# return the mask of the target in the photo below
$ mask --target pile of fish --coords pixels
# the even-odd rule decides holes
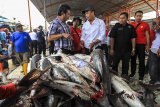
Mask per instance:
[[[60,52],[57,54],[42,58],[40,55],[33,55],[31,62],[31,69],[30,73],[21,80],[18,85],[24,87],[21,92],[20,92],[15,96],[5,100],[0,106],[1,107],[146,107],[138,98],[139,94],[131,89],[125,81],[120,77],[110,72],[108,64],[105,56],[102,50],[97,49],[92,52],[91,56],[84,55],[80,54],[72,55],[67,55]]]

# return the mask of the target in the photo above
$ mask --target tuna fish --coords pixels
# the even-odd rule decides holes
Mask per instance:
[[[100,103],[101,106],[104,107],[108,106],[109,107],[109,103],[108,99],[107,94],[111,94],[111,82],[110,78],[109,69],[106,61],[105,61],[106,59],[104,55],[104,52],[103,51],[99,49],[95,49],[92,53],[91,56],[93,61],[93,65],[94,65],[96,70],[100,76],[100,77],[102,84],[104,92],[104,96],[99,103]]]
[[[113,74],[111,78],[111,82],[114,89],[117,93],[119,93],[123,91],[126,92],[122,95],[122,99],[131,107],[146,107],[144,105],[139,99],[136,95],[138,94],[130,88],[127,83],[123,81],[123,79]]]
[[[41,58],[41,55],[37,54],[36,54],[32,57],[31,62],[30,70],[36,69],[38,64],[38,62]]]

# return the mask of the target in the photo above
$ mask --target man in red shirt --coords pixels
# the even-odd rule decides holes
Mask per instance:
[[[133,25],[135,27],[137,35],[136,42],[136,49],[135,49],[136,51],[134,56],[132,56],[131,61],[131,72],[130,77],[133,77],[135,75],[136,67],[136,61],[138,55],[139,63],[139,80],[143,80],[144,75],[145,71],[145,51],[148,52],[149,52],[149,45],[150,47],[149,43],[150,39],[149,33],[150,29],[148,24],[147,23],[142,21],[143,13],[142,11],[137,11],[135,14],[135,22],[132,22],[131,25]]]
[[[81,34],[81,30],[77,27],[80,25],[81,21],[82,20],[78,17],[74,17],[73,20],[73,27],[72,25],[70,29],[71,31],[71,35],[73,38],[74,54],[75,53],[81,53],[81,49],[80,42],[81,44],[80,40]]]

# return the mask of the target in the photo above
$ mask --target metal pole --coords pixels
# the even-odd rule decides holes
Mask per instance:
[[[30,0],[28,0],[28,9],[29,19],[30,31],[32,31],[31,19],[30,8]]]
[[[47,30],[47,26],[46,15],[46,0],[44,0],[44,12],[45,24],[45,30]]]

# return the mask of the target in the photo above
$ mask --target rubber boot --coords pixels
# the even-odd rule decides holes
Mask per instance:
[[[22,69],[23,67],[23,71],[24,75],[28,75],[27,74],[28,63],[24,63]]]

